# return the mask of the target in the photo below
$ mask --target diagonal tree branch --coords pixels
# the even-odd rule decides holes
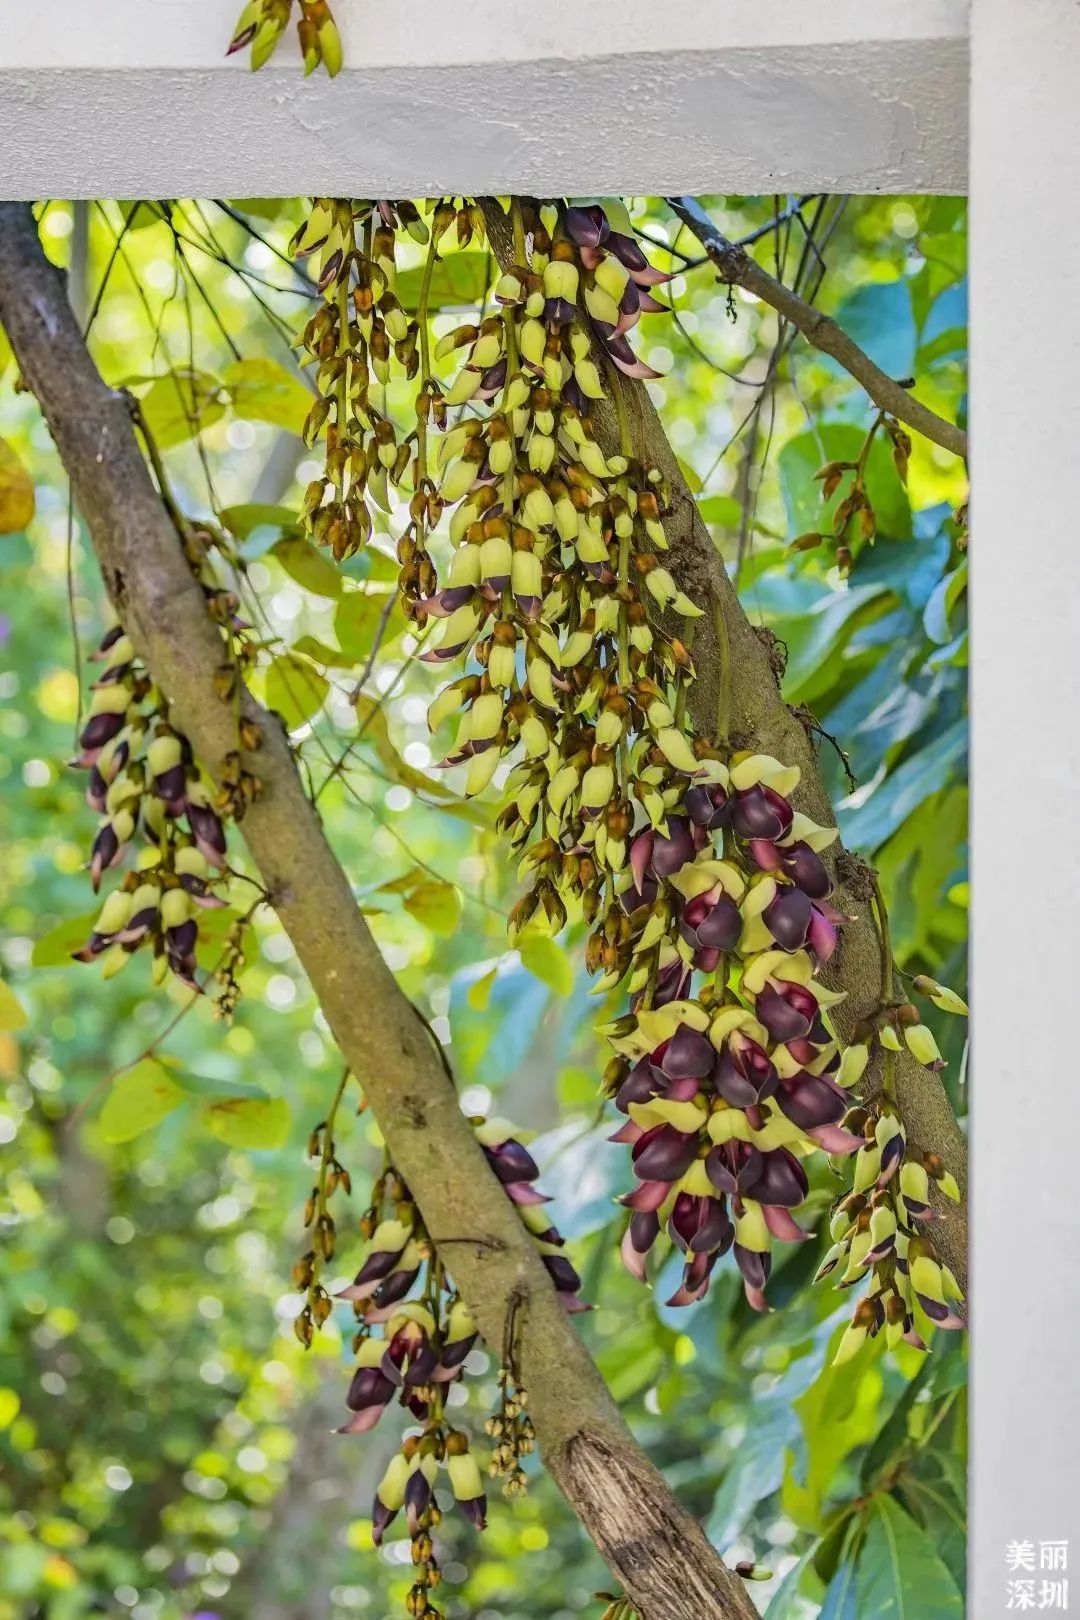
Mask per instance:
[[[453,1276],[490,1345],[501,1346],[510,1301],[524,1313],[519,1362],[545,1465],[646,1620],[753,1620],[754,1610],[744,1590],[632,1438],[594,1364],[565,1315],[538,1254],[475,1140],[428,1033],[387,969],[302,787],[284,735],[270,716],[246,696],[246,711],[262,728],[264,744],[244,762],[261,779],[263,791],[241,823],[248,847],[342,1051],[364,1089],[392,1155],[436,1240],[454,1239]],[[0,314],[23,376],[40,403],[88,526],[109,595],[202,761],[217,779],[237,739],[236,714],[214,689],[223,646],[138,448],[126,399],[103,383],[79,334],[61,274],[45,260],[28,206],[3,202],[0,206]]]
[[[783,700],[779,684],[783,666],[773,637],[752,627],[686,482],[645,385],[621,376],[616,379],[636,456],[661,470],[671,492],[671,508],[664,521],[670,548],[667,563],[681,588],[708,610],[700,620],[692,648],[698,677],[691,689],[691,716],[698,732],[713,737],[726,729],[731,745],[766,752],[802,770],[795,805],[824,827],[836,824],[808,730]],[[872,914],[872,870],[838,842],[824,855],[836,885],[834,903],[852,918],[841,931],[841,945],[822,978],[846,995],[831,1013],[842,1040],[850,1040],[859,1022],[879,1009],[884,983],[882,946]],[[968,1147],[939,1077],[919,1064],[906,1052],[896,1054],[895,1078],[899,1105],[910,1139],[921,1148],[938,1152],[966,1192]],[[934,1244],[962,1286],[967,1288],[967,1208],[939,1200],[940,1224],[935,1225]],[[497,199],[484,199],[482,205],[493,251],[505,269],[514,260],[509,221]],[[619,411],[603,400],[597,410],[598,436],[606,454],[617,453],[620,444]],[[868,1093],[881,1084],[880,1053],[863,1083]],[[684,619],[675,627],[685,635]]]
[[[771,307],[802,332],[812,346],[833,358],[864,388],[872,401],[881,409],[953,454],[968,457],[968,434],[911,397],[906,388],[882,371],[839,325],[757,264],[742,246],[727,239],[695,198],[677,195],[664,200],[703,245],[722,282],[740,286]]]

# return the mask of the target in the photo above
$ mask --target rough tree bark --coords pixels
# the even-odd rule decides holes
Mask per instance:
[[[743,1587],[634,1441],[594,1364],[565,1315],[537,1252],[477,1145],[426,1028],[399,989],[381,957],[301,783],[285,737],[275,722],[247,696],[246,711],[262,727],[263,747],[244,762],[262,781],[262,793],[240,824],[247,846],[346,1059],[365,1090],[395,1163],[415,1195],[430,1233],[452,1258],[453,1275],[489,1344],[499,1350],[512,1301],[523,1324],[518,1361],[545,1464],[607,1562],[647,1620],[752,1620],[755,1612]],[[84,345],[67,299],[63,276],[45,260],[29,207],[5,202],[0,205],[0,316],[23,376],[41,405],[88,528],[109,596],[200,758],[216,778],[237,742],[236,715],[215,691],[214,672],[222,660],[222,645],[136,442],[127,399],[104,384]]]
[[[610,383],[620,391],[636,455],[661,469],[671,489],[671,510],[663,522],[671,550],[666,562],[680,586],[708,611],[698,621],[692,649],[699,678],[691,689],[690,714],[699,733],[716,737],[722,694],[731,745],[771,754],[785,763],[798,765],[803,775],[793,802],[821,825],[835,826],[835,816],[819,770],[811,732],[801,718],[784,703],[781,688],[782,664],[774,638],[750,624],[707,525],[701,518],[645,385],[610,373]],[[840,947],[822,978],[847,996],[831,1012],[841,1038],[850,1039],[855,1026],[880,1006],[883,983],[883,951],[870,906],[872,869],[838,841],[825,855],[836,885],[835,903],[853,919],[842,930]],[[968,1147],[940,1079],[905,1053],[897,1054],[895,1074],[899,1106],[911,1141],[940,1154],[966,1196]],[[938,1198],[941,1221],[934,1226],[934,1243],[964,1289],[967,1283],[967,1209]],[[504,267],[514,259],[509,220],[497,200],[484,199],[484,214],[495,253]],[[619,449],[618,415],[614,407],[600,403],[597,435],[608,454]],[[881,1082],[880,1053],[868,1072],[863,1088],[869,1095]],[[686,635],[685,620],[678,620],[679,634]]]

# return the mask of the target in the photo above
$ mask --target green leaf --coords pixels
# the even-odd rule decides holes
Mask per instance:
[[[448,308],[478,305],[484,297],[491,277],[493,262],[488,252],[463,251],[449,254],[435,263],[430,284],[428,302],[429,313]],[[415,314],[418,310],[424,271],[423,265],[399,271],[396,287],[397,296],[405,309]]]
[[[200,1118],[215,1136],[230,1146],[245,1149],[271,1149],[279,1147],[287,1140],[290,1124],[290,1109],[285,1099],[236,1097],[207,1103],[200,1112]]]
[[[954,767],[965,757],[968,729],[966,720],[958,720],[932,741],[890,772],[863,803],[851,808],[840,807],[837,815],[846,845],[871,853],[880,847],[926,799],[950,783]]]
[[[148,390],[139,398],[139,412],[158,449],[167,449],[185,442],[223,418],[225,410],[219,382],[214,376],[196,369],[178,367],[152,380]]]
[[[818,1620],[858,1620],[858,1612],[856,1608],[856,1565],[847,1559],[838,1568],[825,1593]]]
[[[222,509],[219,514],[222,523],[229,532],[242,541],[246,541],[258,530],[264,529],[290,537],[299,533],[296,515],[290,508],[266,503],[244,503]]]
[[[789,539],[810,531],[824,532],[832,527],[832,512],[849,491],[852,475],[844,474],[838,489],[828,502],[822,501],[821,488],[814,475],[826,460],[856,461],[863,446],[869,425],[833,421],[820,424],[819,431],[806,431],[787,442],[778,456],[778,470],[789,521]],[[913,530],[908,495],[893,465],[890,446],[883,432],[878,432],[866,462],[866,491],[876,514],[879,534],[896,539],[909,538]]]
[[[245,1081],[229,1078],[194,1074],[184,1071],[175,1075],[176,1082],[185,1092],[194,1096],[216,1099],[228,1098],[267,1099],[266,1089],[254,1081]]]
[[[355,589],[343,593],[338,602],[334,618],[334,632],[342,652],[352,661],[359,662],[368,657],[374,642],[375,633],[387,602],[388,592],[381,590],[367,591]]]
[[[86,942],[97,916],[97,912],[91,912],[66,919],[37,940],[34,944],[31,956],[31,965],[35,967],[72,966],[72,953]]]
[[[266,672],[266,704],[281,716],[288,730],[293,731],[310,721],[322,706],[329,690],[329,684],[326,678],[308,662],[289,653],[273,659]]]
[[[522,963],[531,974],[560,996],[568,996],[573,989],[574,973],[566,951],[553,940],[539,933],[528,933],[520,939],[518,946]]]
[[[330,598],[340,597],[344,587],[340,574],[328,557],[309,541],[293,534],[279,540],[269,550],[291,579],[313,594]]]
[[[876,1496],[870,1504],[868,1530],[858,1562],[856,1582],[857,1600],[854,1613],[880,1620],[963,1620],[964,1602],[960,1591],[929,1536],[888,1496]]]
[[[111,1088],[100,1115],[100,1127],[106,1142],[117,1143],[128,1141],[151,1129],[176,1108],[185,1099],[185,1093],[158,1059],[145,1058],[117,1078]]]
[[[28,1017],[20,1001],[7,984],[0,980],[0,1030],[11,1031],[25,1027],[28,1021]]]
[[[299,435],[314,398],[299,377],[275,361],[264,358],[252,358],[234,362],[223,372],[222,381],[230,393],[234,414],[243,418],[265,422]]]

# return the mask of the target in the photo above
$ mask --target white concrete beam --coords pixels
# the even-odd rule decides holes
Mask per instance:
[[[293,38],[256,76],[223,54],[240,0],[39,0],[5,7],[0,33],[0,196],[346,195],[783,192],[794,190],[956,192],[966,190],[967,10],[965,0],[832,0],[824,5],[798,0],[374,0],[334,0],[348,65],[336,81],[301,76]]]

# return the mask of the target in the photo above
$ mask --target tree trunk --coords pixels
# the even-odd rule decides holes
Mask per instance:
[[[304,967],[345,1059],[364,1088],[395,1164],[405,1178],[489,1346],[501,1346],[510,1302],[516,1301],[521,1332],[520,1368],[545,1465],[646,1620],[752,1620],[755,1612],[744,1590],[634,1441],[594,1364],[565,1315],[541,1259],[475,1141],[429,1034],[388,971],[302,786],[285,737],[275,720],[245,693],[243,711],[261,728],[263,747],[243,759],[263,788],[240,825],[252,859]],[[27,205],[0,203],[0,314],[22,374],[41,405],[90,533],[109,595],[138,652],[164,691],[199,758],[217,781],[238,740],[235,709],[214,688],[224,649],[135,440],[127,398],[107,388],[94,367],[67,302],[62,275],[46,261]]]

